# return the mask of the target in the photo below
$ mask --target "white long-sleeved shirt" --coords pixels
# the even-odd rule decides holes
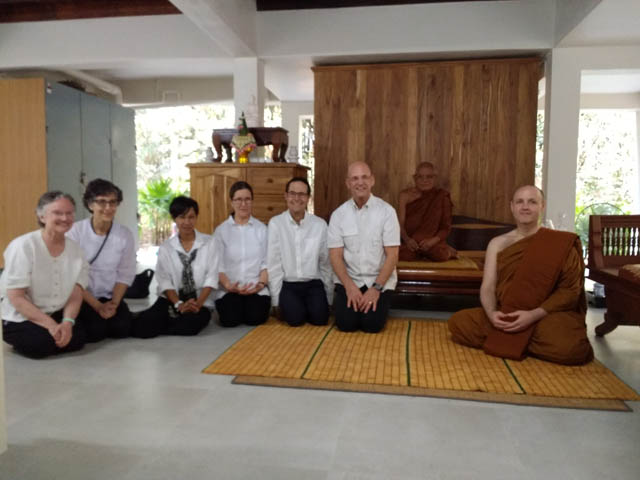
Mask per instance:
[[[182,285],[183,264],[177,252],[190,255],[194,249],[198,249],[192,267],[197,296],[201,294],[203,288],[209,287],[214,289],[218,288],[218,276],[217,272],[218,254],[214,247],[212,236],[195,231],[196,238],[190,251],[185,251],[177,234],[163,243],[158,250],[158,258],[156,268],[157,294],[166,298],[165,291],[174,289],[177,293]],[[203,305],[211,309],[216,308],[214,303],[215,297],[213,291]]]
[[[240,284],[255,283],[259,282],[260,271],[267,268],[267,226],[252,216],[246,224],[237,224],[231,215],[227,220],[218,226],[214,233],[214,247],[219,256],[218,271],[225,274],[231,283],[239,282]],[[227,292],[221,289],[216,292],[216,299],[223,297]],[[258,294],[263,295],[270,295],[266,285]]]
[[[95,261],[89,266],[89,283],[87,289],[95,298],[112,298],[113,290],[116,283],[131,285],[135,277],[136,271],[136,259],[133,235],[129,229],[113,221],[109,235],[105,243],[105,235],[97,235],[93,229],[90,217],[75,223],[66,235],[80,245],[84,252],[86,261],[90,261],[96,254],[104,242],[103,247]]]
[[[283,281],[292,282],[303,282],[320,278],[324,284],[329,304],[332,297],[332,271],[329,258],[327,244],[327,223],[319,217],[305,212],[305,216],[298,224],[287,210],[281,214],[271,218],[268,228],[268,246],[267,261],[269,277],[269,288],[272,298],[272,305],[277,306]]]
[[[348,275],[359,288],[365,285],[370,287],[374,282],[382,267],[386,258],[384,246],[400,246],[400,229],[397,215],[394,208],[382,199],[372,195],[362,208],[358,208],[353,198],[344,203],[333,212],[330,219],[328,231],[328,249],[343,247],[343,256]],[[397,273],[395,269],[384,286],[384,290],[394,289],[397,282]],[[335,275],[335,281],[340,283],[339,279]]]

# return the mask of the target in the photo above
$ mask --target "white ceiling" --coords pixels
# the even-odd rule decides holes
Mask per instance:
[[[602,0],[580,23],[559,42],[558,46],[562,47],[579,46],[633,45],[640,45],[640,0]]]
[[[320,64],[364,63],[526,55],[543,55],[555,47],[554,30],[559,2],[563,2],[564,13],[578,11],[571,7],[573,0],[517,0],[501,2],[460,2],[436,4],[277,12],[250,12],[254,0],[235,0],[231,2],[172,0],[186,14],[178,15],[5,24],[0,25],[0,70],[45,68],[83,70],[110,81],[173,78],[196,79],[233,76],[234,58],[252,51],[265,61],[265,86],[283,101],[313,100],[313,75],[309,67]],[[606,45],[640,45],[640,0],[590,0],[597,5],[583,18],[571,23],[577,25],[556,45],[562,47]],[[640,73],[632,71],[609,71],[605,72],[584,72],[582,85],[590,93],[640,92]]]

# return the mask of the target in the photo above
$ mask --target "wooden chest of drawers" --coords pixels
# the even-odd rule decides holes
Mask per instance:
[[[198,202],[200,210],[196,228],[203,233],[211,234],[220,223],[227,219],[232,209],[228,193],[232,184],[240,180],[245,181],[251,185],[254,193],[253,216],[267,224],[271,217],[280,213],[286,209],[284,195],[286,184],[293,177],[307,177],[308,167],[292,163],[251,163],[247,164],[229,163],[216,163],[202,162],[188,165],[190,172],[190,195]]]

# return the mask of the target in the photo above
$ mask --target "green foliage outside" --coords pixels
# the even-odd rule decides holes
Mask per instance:
[[[587,248],[589,214],[628,214],[632,212],[638,187],[638,161],[636,157],[636,123],[635,112],[616,110],[582,110],[580,115],[576,185],[575,230]],[[542,186],[542,164],[544,133],[544,114],[539,111],[538,116],[536,147],[536,185]]]
[[[142,230],[141,237],[149,243],[158,245],[165,241],[171,234],[172,219],[169,213],[169,206],[172,200],[177,196],[186,194],[186,192],[182,192],[172,189],[172,179],[158,179],[156,180],[149,180],[144,189],[138,191],[138,203],[141,216],[140,225]]]
[[[140,109],[136,111],[137,176],[138,196],[140,215],[140,236],[142,244],[158,245],[170,236],[172,221],[168,212],[168,206],[172,199],[179,194],[189,195],[189,170],[186,164],[205,161],[208,147],[212,147],[211,137],[213,129],[231,127],[235,125],[235,114],[233,105],[200,105],[149,109]]]
[[[593,214],[628,214],[632,213],[638,188],[638,165],[636,145],[636,123],[635,112],[606,110],[583,110],[580,114],[576,187],[576,232],[581,238],[586,249],[588,237],[588,215]]]
[[[180,194],[189,195],[189,173],[188,164],[205,161],[208,149],[213,147],[211,138],[213,129],[234,128],[238,125],[234,106],[226,104],[203,105],[141,109],[136,110],[137,180],[140,221],[139,220],[141,244],[158,245],[171,235],[172,221],[168,212],[168,205],[174,197]],[[265,107],[264,118],[265,126],[281,126],[281,109],[279,105],[270,105]]]

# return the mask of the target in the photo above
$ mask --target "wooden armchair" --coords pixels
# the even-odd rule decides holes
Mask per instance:
[[[640,264],[640,215],[591,215],[589,222],[589,255],[588,260],[589,278],[604,285],[607,309],[604,322],[596,327],[595,331],[597,336],[602,336],[613,330],[619,325],[640,325],[640,276],[634,276],[629,269],[637,268],[634,264]]]

